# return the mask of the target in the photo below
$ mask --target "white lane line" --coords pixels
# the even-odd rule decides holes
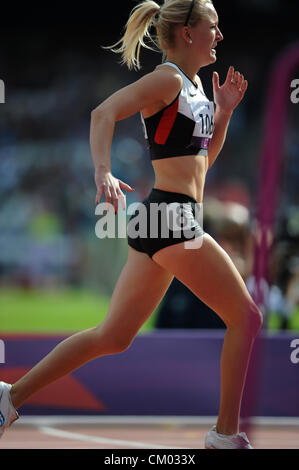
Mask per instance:
[[[56,437],[82,441],[86,442],[90,442],[102,444],[117,445],[123,445],[128,447],[137,448],[160,449],[179,449],[183,447],[174,447],[157,445],[139,442],[120,440],[116,439],[112,439],[95,436],[88,435],[84,434],[65,431],[55,428],[46,426],[42,426],[38,428],[42,433]]]
[[[60,416],[22,416],[22,420],[17,420],[13,427],[31,424],[42,426],[56,426],[68,424],[76,425],[79,424],[122,424],[131,425],[140,424],[167,425],[182,426],[180,425],[212,426],[217,420],[217,416],[207,416],[203,417],[193,416],[156,416],[154,417],[144,416],[68,416],[58,415]],[[249,423],[253,426],[272,426],[285,427],[290,426],[299,427],[299,417],[252,417]]]

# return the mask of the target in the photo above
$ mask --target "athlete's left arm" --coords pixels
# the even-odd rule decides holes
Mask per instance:
[[[215,126],[213,136],[209,146],[208,155],[209,163],[208,168],[211,167],[219,154],[224,144],[230,120],[234,109],[236,108],[243,98],[247,88],[248,84],[247,80],[245,80],[243,75],[238,72],[235,72],[233,67],[230,65],[225,82],[221,87],[219,84],[219,77],[217,72],[213,72],[213,84],[214,100],[216,105],[215,116]]]

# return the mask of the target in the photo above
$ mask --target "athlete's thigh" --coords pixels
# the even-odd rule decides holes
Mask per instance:
[[[133,249],[129,245],[128,257],[127,261],[121,272],[116,284],[110,301],[109,310],[102,326],[106,330],[113,331],[113,334],[125,335],[133,337],[159,304],[173,279],[173,275],[156,263],[146,254]]]
[[[205,233],[202,240],[200,248],[190,249],[186,249],[184,243],[180,243],[163,249],[154,254],[153,259],[170,272],[185,285],[199,298],[218,314],[228,326],[235,325],[240,322],[242,315],[246,315],[249,308],[253,311],[256,307],[248,291],[245,283],[230,257],[226,252],[209,234]],[[189,247],[198,246],[198,241],[196,240],[188,241]]]

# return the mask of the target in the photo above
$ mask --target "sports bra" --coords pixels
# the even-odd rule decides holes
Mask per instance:
[[[184,73],[176,64],[169,62],[165,62],[159,66],[167,65],[171,66],[179,72],[183,80],[182,88],[173,102],[148,118],[144,118],[140,111],[144,134],[150,153],[151,160],[188,155],[208,155],[208,149],[214,130],[214,103],[209,100],[199,86],[188,77]]]

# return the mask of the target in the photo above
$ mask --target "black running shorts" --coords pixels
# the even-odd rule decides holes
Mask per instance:
[[[194,199],[188,195],[152,188],[150,195],[137,205],[136,209],[129,219],[127,226],[128,245],[138,251],[147,253],[150,258],[159,250],[168,246],[194,239],[203,235],[204,231],[202,227],[202,206]]]

